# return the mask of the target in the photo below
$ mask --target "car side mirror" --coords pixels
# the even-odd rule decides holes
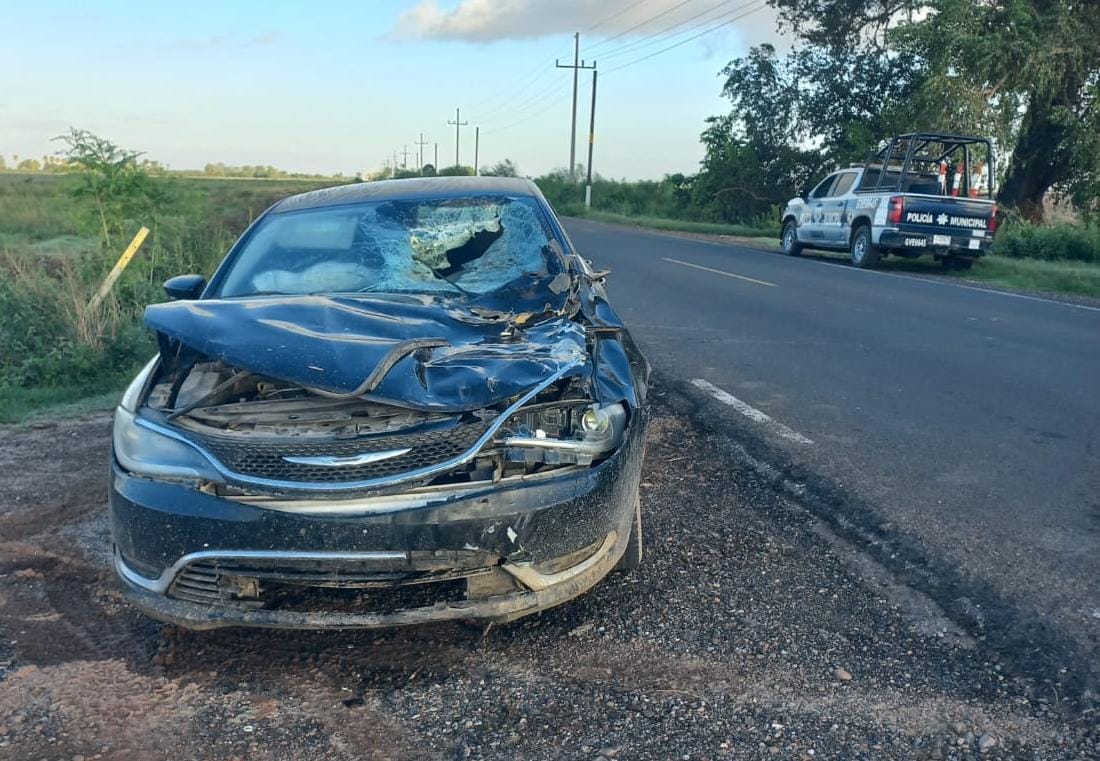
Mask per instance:
[[[163,287],[169,298],[175,300],[194,300],[200,296],[206,285],[206,280],[203,276],[194,274],[176,276],[164,282]]]

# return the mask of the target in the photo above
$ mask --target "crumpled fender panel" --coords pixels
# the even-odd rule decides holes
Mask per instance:
[[[508,399],[531,388],[568,363],[587,358],[585,328],[565,317],[553,317],[522,328],[513,338],[502,334],[508,322],[458,307],[444,299],[417,296],[380,298],[372,296],[282,296],[241,299],[180,301],[148,306],[145,323],[165,338],[184,345],[205,356],[265,376],[334,393],[348,393],[356,390],[398,344],[415,339],[442,339],[447,345],[415,351],[397,362],[367,397],[421,409],[454,411],[479,409]],[[577,367],[577,375],[592,371],[588,361]]]

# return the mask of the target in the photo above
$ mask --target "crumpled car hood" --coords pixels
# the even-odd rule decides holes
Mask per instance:
[[[202,355],[254,373],[309,388],[340,394],[354,392],[401,343],[416,339],[443,339],[445,345],[419,349],[399,359],[365,398],[418,409],[454,411],[480,409],[517,396],[570,364],[569,376],[593,371],[583,327],[567,317],[553,316],[510,331],[507,316],[462,305],[461,301],[431,296],[311,295],[180,301],[148,306],[145,315],[146,324],[166,340],[180,344]]]

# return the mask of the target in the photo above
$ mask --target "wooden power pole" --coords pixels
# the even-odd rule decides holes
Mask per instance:
[[[575,160],[578,80],[579,70],[584,69],[595,69],[595,61],[590,65],[585,65],[584,61],[579,59],[579,33],[574,33],[574,62],[570,65],[564,65],[555,59],[555,67],[560,68],[573,69],[572,114],[571,118],[569,175],[571,181],[575,181]]]

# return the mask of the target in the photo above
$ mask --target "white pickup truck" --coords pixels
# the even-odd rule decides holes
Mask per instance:
[[[837,171],[825,178],[802,198],[791,199],[782,213],[781,245],[785,253],[796,256],[805,248],[850,251],[852,263],[861,268],[874,267],[885,254],[914,258],[929,253],[946,266],[966,269],[989,249],[997,226],[997,207],[993,199],[994,157],[991,142],[987,138],[935,133],[914,133],[893,138],[864,164]]]

